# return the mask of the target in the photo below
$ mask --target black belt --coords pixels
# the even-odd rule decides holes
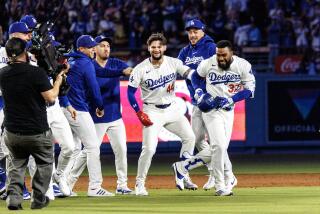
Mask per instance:
[[[168,108],[171,104],[170,102],[169,104],[157,105],[154,106],[161,109],[165,109]],[[143,104],[150,105],[150,103],[149,103],[145,103]]]

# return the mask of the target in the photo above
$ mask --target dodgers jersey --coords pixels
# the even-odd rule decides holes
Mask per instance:
[[[218,96],[225,97],[229,98],[244,88],[250,90],[252,93],[252,98],[254,93],[255,87],[255,78],[252,72],[252,66],[248,61],[244,59],[234,55],[232,56],[233,60],[230,66],[227,70],[222,70],[218,65],[216,55],[215,55],[201,62],[197,70],[198,74],[202,77],[206,77],[206,88],[207,92],[211,94],[213,97]]]
[[[129,86],[137,88],[141,85],[142,101],[145,103],[151,104],[160,105],[168,104],[174,101],[175,97],[174,90],[174,85],[178,72],[183,78],[190,67],[183,65],[181,60],[167,56],[163,56],[163,61],[160,67],[155,67],[151,64],[149,57],[135,67],[132,72],[129,79]]]

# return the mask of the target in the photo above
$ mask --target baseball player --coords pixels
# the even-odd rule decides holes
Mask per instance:
[[[127,156],[126,133],[124,123],[122,119],[120,107],[120,76],[124,75],[128,77],[133,69],[120,59],[114,58],[109,58],[110,53],[111,39],[103,36],[99,36],[94,39],[98,44],[96,47],[96,58],[93,62],[96,72],[96,76],[100,89],[103,100],[104,109],[108,109],[109,114],[105,114],[102,118],[95,115],[95,109],[91,108],[90,113],[95,124],[96,132],[101,143],[105,134],[107,134],[109,138],[111,146],[115,155],[115,159],[116,173],[118,178],[117,185],[116,194],[131,194],[132,190],[127,187]],[[82,162],[78,161],[78,165],[74,165],[70,175],[72,185],[80,176],[86,165],[86,153],[83,151],[81,158]]]
[[[102,117],[104,113],[103,101],[101,95],[99,86],[96,79],[95,71],[92,59],[94,56],[94,49],[97,44],[91,36],[87,35],[82,35],[77,40],[77,50],[69,54],[69,62],[71,67],[67,79],[68,84],[71,86],[70,90],[67,95],[67,97],[70,103],[77,111],[77,115],[76,119],[65,109],[63,110],[68,120],[75,137],[79,139],[83,144],[84,148],[74,163],[75,166],[80,165],[82,155],[86,155],[86,158],[89,175],[89,186],[87,195],[92,197],[105,196],[114,196],[114,194],[109,192],[101,187],[102,183],[102,177],[100,157],[100,142],[97,136],[93,120],[89,112],[89,98],[92,102],[92,106],[94,106],[95,112],[98,117]],[[63,103],[64,108],[68,106],[68,103]],[[69,186],[73,182],[68,178]]]
[[[193,157],[185,161],[177,162],[173,164],[176,182],[178,188],[184,188],[183,178],[187,171],[193,169],[206,163],[210,163],[212,166],[215,182],[216,195],[221,196],[227,196],[232,195],[232,188],[235,183],[227,184],[224,176],[225,164],[225,157],[231,136],[234,116],[234,107],[235,103],[248,98],[253,97],[255,88],[255,80],[250,63],[244,59],[234,55],[233,54],[232,44],[226,40],[222,40],[217,43],[217,50],[215,55],[201,62],[197,69],[192,76],[192,83],[195,89],[195,96],[197,100],[198,106],[202,113],[206,128],[208,132],[210,144],[210,151],[203,150]],[[206,94],[201,87],[201,82],[204,77],[206,80]],[[211,158],[208,157],[208,153],[211,153]]]
[[[30,34],[31,31],[25,23],[21,22],[13,22],[9,27],[9,37],[11,38],[16,37],[14,38],[19,38],[25,41],[29,41],[31,39]],[[1,164],[0,175],[0,192],[1,197],[5,198],[6,196],[3,194],[5,191],[6,176],[4,168],[5,164]],[[7,54],[4,47],[0,47],[0,68],[6,66],[7,66],[8,59]],[[0,157],[1,162],[4,162],[7,156],[8,152],[6,147],[1,136]],[[23,196],[24,200],[28,200],[32,197],[31,196],[26,187],[24,183]],[[3,121],[3,103],[2,96],[0,96],[1,103],[0,118],[0,122],[2,125]],[[29,63],[33,65],[37,65],[33,58],[29,55]]]
[[[179,52],[178,58],[186,65],[192,69],[196,70],[201,61],[208,58],[212,56],[216,53],[216,46],[213,40],[210,36],[206,35],[204,31],[205,25],[198,19],[192,19],[186,23],[185,28],[187,32],[190,43]],[[195,145],[198,151],[204,150],[209,150],[209,145],[205,138],[207,132],[205,126],[202,116],[202,114],[196,104],[196,101],[194,97],[195,91],[191,83],[191,80],[186,79],[186,83],[189,90],[192,101],[193,106],[191,122],[192,128],[196,138]],[[235,177],[232,171],[232,165],[229,158],[228,153],[226,153],[225,158],[225,176],[227,181],[233,181]],[[208,181],[204,184],[203,189],[208,190],[214,187],[214,181],[213,170],[207,165],[208,169],[210,173]],[[197,185],[193,183],[187,174],[184,181],[184,188],[189,189],[197,189]],[[205,81],[203,81],[203,85],[205,85]]]
[[[144,60],[134,68],[129,79],[128,94],[128,98],[131,105],[135,111],[140,121],[143,125],[143,132],[142,151],[139,158],[135,189],[136,195],[143,196],[149,195],[145,187],[145,182],[152,158],[156,150],[158,139],[158,134],[163,127],[180,137],[182,141],[182,145],[180,153],[180,158],[184,157],[187,158],[193,155],[195,137],[191,127],[186,117],[176,109],[178,108],[175,102],[174,87],[175,81],[178,74],[186,78],[191,78],[191,69],[183,64],[180,60],[164,55],[166,48],[166,39],[161,33],[151,34],[147,42],[149,52],[151,57]],[[143,110],[140,110],[134,95],[140,85],[142,92]]]

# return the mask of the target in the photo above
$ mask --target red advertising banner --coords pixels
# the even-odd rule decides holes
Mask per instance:
[[[121,94],[122,114],[126,129],[127,139],[127,143],[134,142],[142,142],[142,126],[136,115],[134,111],[131,107],[127,98],[127,91],[128,81],[121,81]],[[245,130],[245,103],[246,102],[242,101],[236,104],[235,113],[235,118],[233,126],[232,140],[240,141],[244,141],[246,139]],[[183,113],[188,112],[191,118],[191,114],[193,105],[191,103],[190,95],[184,80],[177,80],[175,86],[175,91],[177,98],[176,102],[179,104],[180,108],[179,108]],[[163,128],[159,134],[159,140],[164,142],[169,141],[181,141],[177,136]],[[143,106],[140,98],[141,92],[139,89],[136,94],[137,99],[139,106]],[[103,142],[109,142],[106,135]]]
[[[303,56],[301,55],[279,55],[281,56],[277,56],[275,60],[275,69],[276,73],[283,74],[294,73],[299,67]]]

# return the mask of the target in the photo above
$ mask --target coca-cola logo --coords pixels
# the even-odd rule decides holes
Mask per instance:
[[[299,67],[300,63],[300,61],[292,59],[293,58],[288,58],[284,60],[281,65],[281,71],[284,72],[292,72],[296,71]]]
[[[296,71],[299,67],[301,62],[302,56],[298,55],[293,55],[291,56],[278,56],[276,59],[276,72],[283,73],[292,73]]]

